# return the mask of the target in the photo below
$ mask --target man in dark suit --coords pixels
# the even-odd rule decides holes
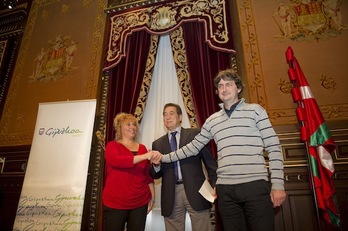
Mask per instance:
[[[207,148],[203,148],[200,153],[196,156],[184,159],[174,163],[163,163],[159,165],[153,165],[150,172],[151,176],[156,180],[162,177],[161,196],[161,213],[164,219],[166,231],[185,231],[185,223],[186,211],[190,216],[193,231],[212,231],[210,213],[211,203],[202,197],[198,191],[205,180],[205,177],[202,166],[202,160],[207,171],[210,184],[215,187],[217,177],[216,174],[217,164],[213,156]],[[163,120],[164,124],[168,130],[168,134],[164,135],[152,143],[152,149],[164,153],[170,153],[173,149],[179,148],[190,142],[201,129],[192,128],[186,129],[181,127],[182,117],[182,111],[179,105],[171,103],[164,105],[163,114]]]

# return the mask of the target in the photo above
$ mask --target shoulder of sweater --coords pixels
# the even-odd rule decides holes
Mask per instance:
[[[265,110],[260,104],[254,103],[246,103],[243,101],[242,103],[238,105],[236,109],[239,110],[253,110],[257,111],[261,112],[259,111],[263,111]]]
[[[206,119],[206,123],[208,123],[213,120],[222,116],[225,114],[224,109],[222,109],[214,113]]]

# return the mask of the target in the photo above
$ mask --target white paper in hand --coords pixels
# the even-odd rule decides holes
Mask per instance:
[[[214,191],[210,184],[206,179],[199,190],[199,192],[204,198],[212,203],[214,202],[214,200],[213,191]]]

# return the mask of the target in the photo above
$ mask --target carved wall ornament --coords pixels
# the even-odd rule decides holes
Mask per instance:
[[[262,76],[258,75],[256,76],[258,77],[255,77],[252,83],[253,84],[250,84],[251,95],[252,94],[257,94],[258,88],[262,88],[263,83],[263,79]]]
[[[335,79],[332,77],[327,76],[326,74],[322,74],[320,78],[321,83],[322,87],[328,90],[331,90],[333,92],[337,89],[337,85]]]
[[[47,10],[43,10],[41,14],[41,18],[44,20],[47,20],[49,16],[49,12]]]
[[[338,105],[336,106],[331,106],[323,108],[323,112],[327,112],[324,114],[327,114],[328,118],[331,119],[336,119],[344,116],[344,112],[348,109],[343,106]]]
[[[279,81],[279,89],[282,93],[287,94],[291,94],[291,89],[293,88],[293,84],[288,81],[285,80],[281,78]]]
[[[66,4],[63,4],[61,10],[62,13],[69,13],[70,9],[70,6]]]
[[[25,122],[25,115],[23,111],[19,109],[17,112],[16,118],[17,124],[20,124]]]
[[[306,1],[291,0],[286,3],[286,1],[280,1],[273,16],[274,21],[281,33],[280,35],[276,35],[275,37],[284,38],[297,41],[311,41],[315,40],[317,41],[336,37],[342,33],[342,31],[348,29],[345,25],[342,24],[342,15],[340,8],[342,4],[341,0]]]
[[[216,0],[212,1],[206,0],[198,0],[194,1],[175,1],[164,4],[139,7],[132,9],[117,11],[109,10],[106,12],[111,14],[110,18],[107,51],[106,63],[103,70],[108,70],[117,65],[121,58],[125,56],[125,46],[127,38],[133,31],[141,30],[145,29],[150,33],[159,35],[171,32],[177,28],[186,21],[202,21],[206,27],[206,40],[210,47],[217,50],[234,53],[233,47],[233,43],[228,34],[231,33],[228,29],[227,23],[228,19],[227,15],[226,2],[222,0]]]

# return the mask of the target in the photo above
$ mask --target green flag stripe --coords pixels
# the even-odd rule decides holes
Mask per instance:
[[[331,222],[332,224],[338,227],[340,227],[340,220],[338,216],[331,211],[332,210],[327,209],[328,214]]]
[[[316,146],[324,144],[331,136],[330,130],[329,129],[326,123],[325,122],[321,124],[315,132],[311,135],[310,140],[310,145],[312,146]]]
[[[339,215],[334,213],[331,209],[327,208],[329,209],[327,209],[328,213],[331,223],[337,226],[338,227],[340,227],[340,219]],[[337,200],[336,195],[332,195],[332,199],[334,203],[337,209]]]
[[[310,156],[310,160],[311,164],[310,162],[312,168],[312,172],[313,176],[315,176],[319,178],[320,178],[319,170],[318,169],[318,165],[316,160],[311,154]]]

